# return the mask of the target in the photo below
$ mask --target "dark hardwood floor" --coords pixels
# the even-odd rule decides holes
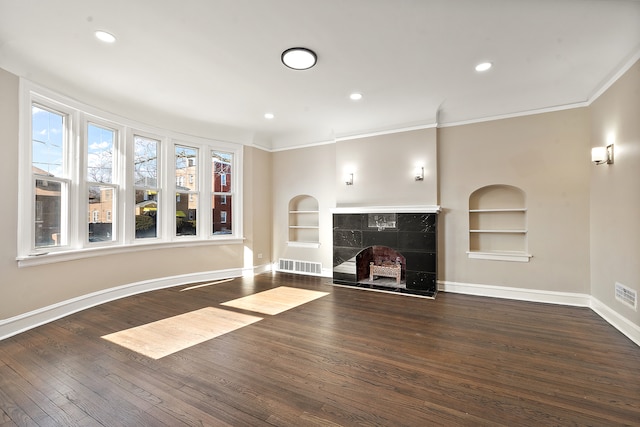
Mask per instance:
[[[580,425],[597,426],[640,425],[640,348],[588,309],[441,293],[433,300],[331,286],[329,279],[278,273],[244,278],[181,292],[186,286],[151,292],[100,305],[0,342],[0,426],[28,425],[49,426],[265,426],[357,426],[503,425],[507,426]],[[100,338],[113,332],[206,307],[222,308],[219,303],[279,286],[286,286],[325,291],[331,294],[275,316],[261,315],[261,321],[157,360],[151,359]]]

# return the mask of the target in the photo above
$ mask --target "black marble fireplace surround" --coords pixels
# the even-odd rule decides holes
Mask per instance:
[[[337,284],[433,297],[437,294],[437,213],[408,213],[386,214],[394,219],[380,228],[374,225],[372,213],[333,213],[333,281]],[[400,263],[402,267],[401,283],[397,284],[395,279],[373,277],[373,282],[369,276],[369,262],[380,264]]]

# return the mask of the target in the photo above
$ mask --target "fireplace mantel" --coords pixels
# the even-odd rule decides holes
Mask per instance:
[[[345,214],[378,213],[439,213],[442,208],[438,205],[411,205],[409,206],[364,206],[342,207],[337,207],[330,210],[331,214]]]

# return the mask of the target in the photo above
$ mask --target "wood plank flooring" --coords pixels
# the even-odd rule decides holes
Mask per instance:
[[[640,348],[588,309],[441,293],[433,300],[331,286],[329,279],[279,273],[243,278],[184,291],[187,286],[151,292],[104,304],[67,317],[0,342],[0,426],[438,426],[563,426],[576,425],[595,426],[640,425]],[[261,314],[262,320],[156,360],[101,338],[108,334],[209,307],[257,316],[251,311],[220,305],[224,302],[281,286],[327,292],[325,296],[273,316]]]

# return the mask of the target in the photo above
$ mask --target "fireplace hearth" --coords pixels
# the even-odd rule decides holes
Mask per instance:
[[[333,213],[333,281],[337,284],[433,297],[437,294],[437,213],[428,212],[408,213],[384,213],[367,212],[363,213]]]

